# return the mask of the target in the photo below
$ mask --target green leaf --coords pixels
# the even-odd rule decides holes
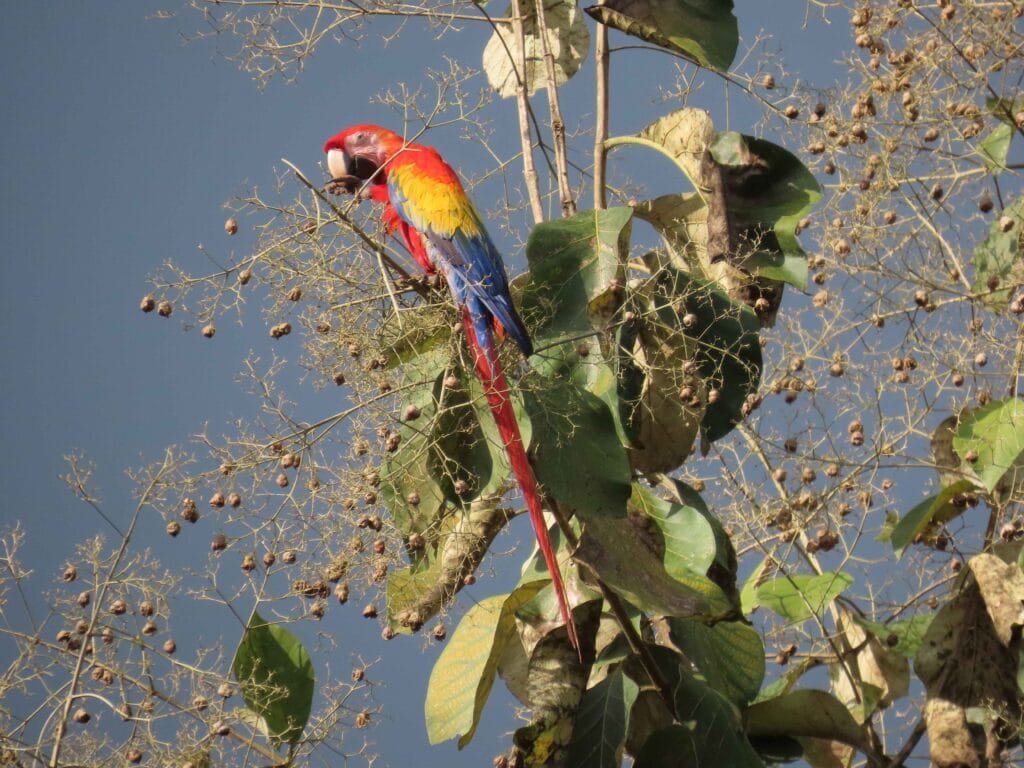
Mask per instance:
[[[986,106],[989,112],[1001,122],[980,141],[979,148],[987,166],[993,175],[998,175],[1001,171],[1005,170],[1011,141],[1016,131],[1015,115],[1024,107],[1024,99],[1013,100],[988,97],[986,101]]]
[[[777,565],[772,558],[766,557],[750,575],[745,582],[740,592],[740,604],[742,613],[746,615],[762,605],[758,593],[758,587],[777,571]]]
[[[868,631],[893,652],[912,659],[917,653],[922,643],[929,626],[934,618],[934,614],[922,614],[903,621],[887,623],[876,622],[861,618],[854,615],[854,620]],[[890,644],[890,638],[895,638],[895,645]]]
[[[724,171],[728,215],[743,267],[758,276],[784,281],[804,291],[807,284],[807,257],[795,235],[796,224],[821,198],[820,187],[812,174],[794,154],[771,142],[733,132],[720,132],[709,149],[715,161]]]
[[[1024,282],[1024,257],[1021,246],[1021,238],[1024,231],[1024,197],[1017,197],[991,225],[986,239],[974,249],[973,260],[976,275],[972,290],[983,295],[983,300],[996,311],[1004,310],[1014,284]],[[997,278],[1000,287],[989,294],[988,282]],[[1012,221],[1014,225],[1004,232],[1001,221],[1005,217]]]
[[[890,542],[897,555],[901,556],[906,547],[916,539],[917,535],[933,524],[942,524],[953,519],[964,511],[963,507],[953,506],[952,501],[957,495],[973,489],[974,484],[965,479],[943,489],[937,494],[927,498],[918,504],[899,520],[890,535]]]
[[[985,488],[991,493],[1009,471],[1014,470],[1008,481],[1011,488],[1024,481],[1022,470],[1018,469],[1024,450],[1024,401],[1016,398],[993,402],[961,416],[961,422],[953,441],[954,449],[961,458],[966,457],[972,450],[979,456],[972,466]]]
[[[451,306],[443,303],[425,303],[418,305],[415,313],[403,313],[401,325],[393,314],[379,327],[376,340],[380,346],[386,358],[385,367],[389,369],[414,361],[418,358],[435,353],[451,338],[452,318]]]
[[[584,694],[576,714],[567,768],[620,768],[628,724],[629,714],[639,691],[639,686],[618,667],[612,671],[600,682]]]
[[[722,622],[708,626],[689,620],[669,619],[671,639],[677,648],[700,670],[708,684],[738,706],[746,705],[757,696],[765,674],[765,650],[759,633],[748,625],[737,622]]]
[[[755,698],[753,703],[758,703],[776,698],[792,690],[801,677],[809,671],[820,667],[821,661],[815,657],[807,657],[796,663],[790,664],[782,675],[760,690]]]
[[[716,557],[717,544],[715,532],[707,518],[694,508],[660,499],[639,484],[634,484],[630,505],[652,519],[661,531],[665,546],[664,563],[666,571],[674,577],[687,574],[706,574]]]
[[[314,691],[315,675],[310,657],[297,637],[282,626],[267,623],[258,613],[254,611],[237,650],[233,665],[233,672],[239,683],[241,694],[248,708],[265,721],[271,740],[275,743],[295,743],[299,741],[310,716]]]
[[[748,733],[753,737],[781,735],[818,738],[836,740],[865,750],[871,749],[864,732],[843,704],[828,692],[818,690],[800,689],[751,706],[744,713]]]
[[[462,369],[441,371],[435,381],[433,393],[437,417],[432,421],[428,449],[428,468],[451,503],[457,506],[498,490],[510,472],[501,440],[480,384],[472,372]],[[444,385],[445,377],[455,374],[461,383],[456,388],[449,388]],[[453,488],[460,480],[468,486],[469,492],[460,496]]]
[[[667,265],[658,273],[654,303],[658,320],[668,325],[683,328],[687,337],[695,342],[694,360],[708,390],[717,389],[719,393],[718,401],[707,406],[701,425],[704,452],[715,441],[728,434],[743,417],[742,408],[748,394],[755,392],[761,377],[762,361],[758,320],[752,310],[735,302],[710,282],[692,276]],[[688,325],[684,325],[683,317],[694,315]]]
[[[683,750],[680,754],[693,756],[690,761],[678,761],[670,765],[705,766],[728,766],[732,768],[760,768],[764,765],[749,743],[737,709],[726,698],[688,671],[686,661],[676,653],[664,647],[651,645],[650,650],[664,679],[674,696],[675,720],[688,730],[692,738],[692,752],[683,739],[677,742]],[[651,765],[667,765],[670,763],[652,762]]]
[[[997,175],[1006,168],[1006,164],[1012,139],[1015,133],[1015,128],[1001,122],[987,134],[978,144],[978,148],[982,155],[986,165],[993,175]]]
[[[572,507],[586,520],[595,515],[624,516],[626,502],[631,494],[632,475],[628,459],[619,439],[612,416],[606,403],[586,390],[566,380],[546,378],[532,370],[523,379],[522,390],[524,406],[531,423],[530,452],[536,477],[556,499]]]
[[[679,768],[685,766],[704,767],[695,743],[693,729],[687,725],[679,725],[673,724],[654,732],[648,737],[633,764],[633,768]],[[708,766],[717,765],[717,763],[709,761]]]
[[[411,421],[403,421],[398,430],[401,439],[398,450],[387,455],[381,470],[381,495],[398,529],[406,540],[412,532],[427,536],[438,519],[443,517],[446,506],[446,494],[431,468],[430,449],[438,418],[433,390],[437,369],[445,365],[441,357],[429,355],[417,359],[405,372],[407,381],[415,381],[422,376],[422,384],[408,394],[403,406],[413,405],[421,411],[419,417]],[[432,546],[421,552],[408,552],[415,564],[431,554]],[[429,366],[429,372],[417,373],[418,365]],[[410,504],[408,500],[413,494],[420,499],[418,504]]]
[[[734,60],[739,40],[737,19],[733,13],[733,0],[609,0],[604,4],[586,8],[586,12],[598,21],[626,33],[681,54],[702,66],[721,71],[727,71]]]
[[[530,233],[526,248],[531,278],[524,288],[520,300],[520,311],[531,328],[538,347],[569,339],[573,351],[581,334],[605,328],[620,303],[615,286],[623,284],[631,229],[632,210],[626,206],[598,211],[588,210],[569,218],[539,224]],[[553,350],[547,350],[544,356],[548,358]]]
[[[429,742],[436,744],[460,735],[459,749],[469,743],[479,722],[479,718],[493,685],[499,661],[506,646],[515,636],[515,611],[546,585],[548,581],[539,581],[519,586],[512,594],[489,597],[471,607],[453,633],[432,670],[425,701],[425,717]]]
[[[757,588],[757,596],[760,603],[769,608],[790,622],[801,622],[815,615],[820,615],[826,605],[834,599],[852,584],[853,577],[843,572],[828,572],[818,575],[801,574],[789,576],[779,576]]]
[[[592,567],[600,578],[638,608],[651,613],[681,617],[726,618],[735,615],[735,610],[725,593],[707,577],[681,570],[674,577],[667,572],[663,563],[637,536],[629,521],[623,518],[595,517],[587,521],[574,558]]]

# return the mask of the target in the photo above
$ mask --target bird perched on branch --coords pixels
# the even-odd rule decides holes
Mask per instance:
[[[369,182],[369,198],[385,205],[382,216],[389,233],[397,235],[420,266],[429,273],[439,268],[462,312],[464,327],[479,377],[523,497],[558,600],[560,611],[573,646],[579,648],[575,626],[543,514],[537,485],[514,414],[510,391],[498,358],[494,336],[511,338],[527,358],[534,352],[530,337],[512,302],[503,261],[457,175],[434,148],[408,142],[390,130],[372,125],[355,125],[330,138],[324,145],[332,181],[351,192]]]

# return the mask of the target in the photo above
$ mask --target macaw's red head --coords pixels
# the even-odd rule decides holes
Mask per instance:
[[[405,143],[401,136],[387,129],[374,125],[364,124],[350,127],[330,138],[324,145],[329,171],[333,179],[351,184],[353,177],[361,182],[374,178],[382,183],[385,179],[386,171],[378,173],[393,156],[402,149]]]

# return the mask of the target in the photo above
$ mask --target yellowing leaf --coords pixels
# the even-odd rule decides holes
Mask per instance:
[[[589,52],[590,36],[582,15],[574,2],[567,0],[545,0],[544,4],[548,46],[555,63],[555,80],[558,85],[563,84],[577,72]],[[504,19],[496,19],[496,30],[486,45],[483,54],[483,68],[491,85],[503,99],[515,97],[519,79],[516,72],[519,60],[518,45],[510,19],[512,15],[511,6]],[[545,85],[546,67],[542,57],[543,49],[540,42],[535,5],[531,0],[525,0],[523,19],[526,53],[525,82],[529,95]]]

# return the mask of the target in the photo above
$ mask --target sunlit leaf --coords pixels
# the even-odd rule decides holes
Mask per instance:
[[[630,505],[653,520],[661,531],[665,547],[664,563],[666,571],[673,576],[684,572],[689,573],[705,574],[715,560],[717,543],[715,533],[708,519],[694,508],[661,499],[639,484],[634,484]]]
[[[1024,197],[1017,197],[991,225],[986,239],[974,249],[973,260],[976,275],[972,290],[983,295],[981,299],[998,311],[1004,309],[1009,299],[1012,286],[1017,283],[1024,283],[1024,250],[1021,245],[1021,239],[1024,235]],[[998,288],[990,292],[989,281],[998,281]],[[1012,226],[1006,227],[1007,220]]]
[[[310,657],[299,639],[282,626],[268,623],[254,611],[236,653],[233,668],[243,698],[249,708],[265,721],[270,738],[276,743],[295,743],[300,739],[310,716],[315,684],[315,675]]]
[[[815,615],[820,615],[827,605],[853,583],[853,577],[843,572],[828,572],[816,575],[799,574],[788,576],[779,575],[757,588],[757,596],[761,604],[769,608],[790,622],[801,622]]]
[[[479,722],[480,715],[494,683],[498,663],[506,645],[515,635],[515,610],[534,596],[548,582],[539,581],[519,586],[511,595],[500,595],[484,599],[470,608],[450,638],[432,670],[425,701],[425,715],[429,742],[433,744],[460,736],[459,743],[460,748],[469,743]]]
[[[964,459],[970,454],[978,454],[973,467],[986,489],[992,492],[1008,474],[1005,483],[1009,489],[1013,489],[1024,483],[1024,468],[1022,464],[1024,449],[1024,399],[1011,398],[1006,400],[992,402],[976,410],[962,413],[960,425],[953,441],[954,448],[959,456]]]
[[[962,480],[941,490],[938,494],[929,497],[918,504],[899,520],[890,536],[890,542],[897,555],[901,555],[907,546],[914,542],[918,534],[934,524],[943,524],[953,519],[964,511],[964,505],[957,506],[952,503],[955,497],[975,487],[970,481]]]
[[[793,691],[770,700],[752,705],[745,712],[748,733],[752,736],[782,735],[811,737],[836,740],[863,749],[870,748],[865,733],[838,699],[825,691],[803,689]]]
[[[680,53],[700,65],[723,71],[728,70],[734,60],[739,40],[737,19],[732,12],[733,0],[610,0],[602,5],[587,7],[587,13],[602,23],[644,40]]]
[[[590,44],[590,35],[582,14],[575,3],[568,0],[544,0],[547,45],[553,59],[556,84],[561,85],[576,73],[587,56]],[[518,73],[519,59],[518,43],[511,22],[512,11],[510,7],[503,18],[494,18],[495,30],[483,51],[483,68],[490,84],[502,98],[515,98],[522,73]],[[522,23],[525,40],[525,58],[526,62],[525,83],[529,95],[546,85],[547,75],[534,3],[526,3]]]
[[[883,623],[872,621],[856,616],[854,620],[873,634],[880,641],[884,643],[895,653],[911,658],[915,656],[920,647],[929,626],[934,618],[934,614],[923,614],[901,621]]]

